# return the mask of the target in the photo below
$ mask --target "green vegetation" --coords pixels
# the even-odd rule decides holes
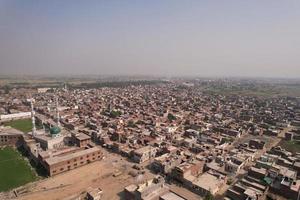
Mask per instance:
[[[252,82],[254,83],[244,83],[242,84],[232,83],[229,85],[223,83],[219,83],[214,85],[210,85],[202,89],[206,93],[212,94],[231,95],[242,95],[253,96],[262,97],[283,96],[289,96],[296,97],[300,95],[300,83],[298,82],[279,83],[256,82],[258,83]]]
[[[110,117],[114,118],[118,117],[122,114],[121,111],[112,110],[110,113]]]
[[[24,160],[20,153],[13,149],[8,147],[7,147],[3,149],[0,149],[0,192],[2,191],[6,191],[33,181],[37,178],[34,173],[31,169],[28,162]]]
[[[300,152],[300,141],[289,141],[283,140],[279,143],[279,147],[280,146],[286,150],[291,152],[294,153]]]
[[[214,200],[214,196],[210,193],[212,192],[209,192],[205,195],[204,200]]]
[[[230,185],[235,181],[231,178],[228,178],[227,180],[227,184]]]
[[[6,126],[11,126],[11,127],[26,133],[32,130],[32,124],[31,119],[19,119],[21,120],[17,120],[6,122],[3,124]]]
[[[231,143],[235,140],[232,138],[227,137],[222,139],[225,141],[223,142],[227,143]]]
[[[128,124],[127,126],[133,128],[137,127],[136,126],[134,122],[135,121],[130,120],[129,119]]]
[[[169,113],[168,112],[168,116],[167,116],[170,122],[171,121],[176,120],[176,118],[173,114]]]
[[[135,123],[138,125],[146,124],[142,121],[140,120],[139,120]]]

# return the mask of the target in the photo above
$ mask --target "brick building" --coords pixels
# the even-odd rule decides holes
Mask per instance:
[[[64,153],[64,152],[60,154],[53,156],[51,154],[43,158],[44,159],[42,162],[44,166],[47,171],[49,176],[51,176],[79,167],[94,161],[102,159],[103,155],[101,151],[98,147],[94,147],[92,148],[86,149]]]

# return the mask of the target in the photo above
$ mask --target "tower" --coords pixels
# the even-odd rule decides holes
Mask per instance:
[[[64,91],[67,92],[68,91],[68,87],[66,83],[64,83]]]
[[[58,107],[58,97],[56,97],[56,114],[57,122],[57,126],[60,127],[61,126],[60,123],[60,117]]]
[[[35,113],[33,103],[33,99],[31,99],[31,111],[32,125],[32,136],[35,136],[36,134],[35,118]]]

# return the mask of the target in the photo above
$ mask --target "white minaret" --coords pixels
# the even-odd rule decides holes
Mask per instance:
[[[64,91],[68,91],[68,88],[66,83],[64,83]]]
[[[58,107],[58,97],[56,97],[56,113],[57,117],[56,115],[57,119],[57,126],[60,127],[61,126],[60,123],[60,117]]]
[[[36,131],[35,118],[35,113],[33,103],[33,99],[31,99],[31,111],[32,125],[32,136],[35,136],[36,135]]]
[[[46,133],[46,128],[44,124],[44,121],[42,121],[42,124],[44,132]]]

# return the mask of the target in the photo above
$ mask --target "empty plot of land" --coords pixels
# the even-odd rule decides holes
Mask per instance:
[[[26,186],[26,191],[16,198],[20,200],[29,200],[33,199],[38,200],[70,200],[83,195],[86,191],[88,187],[101,188],[103,191],[103,200],[116,200],[123,199],[123,191],[125,187],[131,184],[137,184],[154,177],[155,175],[153,174],[145,167],[145,174],[134,177],[128,174],[134,170],[131,166],[135,165],[119,155],[110,153],[104,150],[105,160],[97,161],[81,167],[34,183]],[[170,188],[180,195],[188,197],[191,200],[201,199],[198,195],[194,194],[186,189],[175,185],[170,186]]]
[[[129,171],[132,170],[132,164],[118,156],[119,155],[110,154],[103,160],[94,162],[90,164],[56,176],[43,180],[39,182],[29,189],[28,193],[18,197],[18,199],[29,200],[33,199],[38,200],[40,199],[45,200],[65,199],[69,199],[69,197],[73,197],[80,194],[85,192],[88,187],[99,187],[103,190],[104,194],[103,199],[108,200],[116,200],[121,198],[124,187],[132,183],[137,182],[137,178],[128,175]],[[147,179],[152,177],[153,175],[146,172],[143,178]],[[114,177],[113,175],[117,170],[123,173],[118,176]]]
[[[286,150],[292,152],[292,153],[296,153],[300,152],[300,142],[298,141],[291,141],[281,140],[279,144],[277,145],[280,146]]]

